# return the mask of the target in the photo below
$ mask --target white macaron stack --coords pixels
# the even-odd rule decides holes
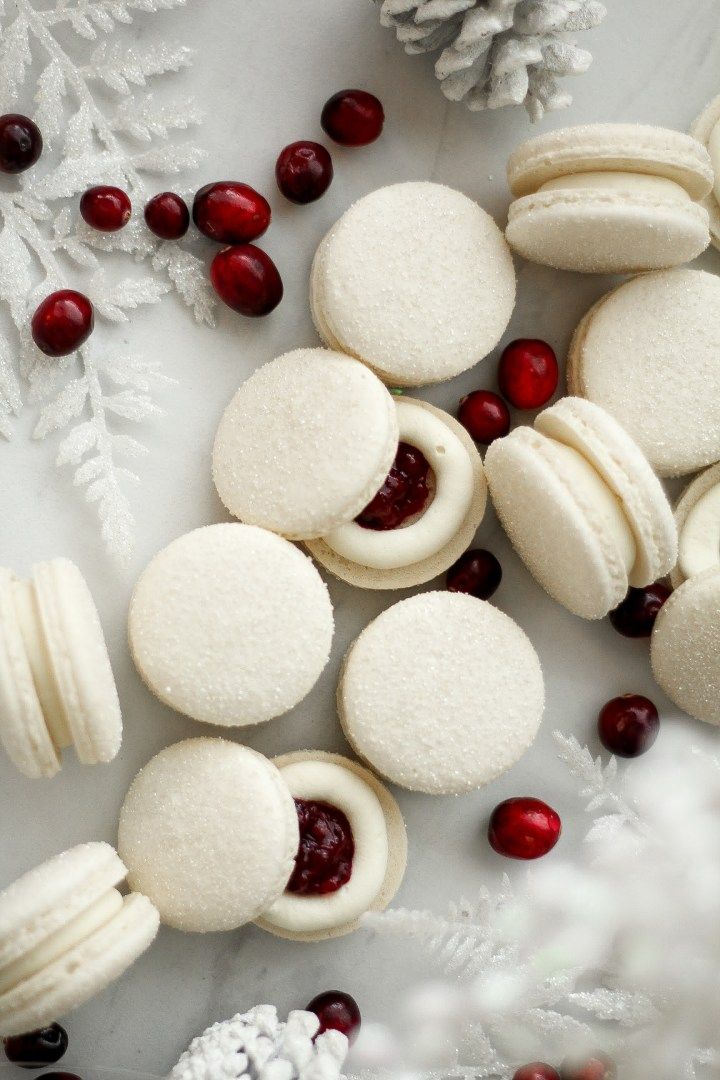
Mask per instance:
[[[707,148],[710,157],[713,173],[713,186],[704,203],[709,215],[711,240],[714,246],[720,248],[720,94],[708,104],[692,126],[691,133],[699,142]]]
[[[700,142],[685,133],[644,125],[620,124],[597,124],[553,131],[529,140],[515,150],[508,161],[508,181],[516,200],[510,206],[506,236],[511,246],[525,258],[560,269],[585,272],[630,273],[675,266],[693,259],[709,245],[708,213],[702,203],[712,187],[713,173],[708,152]]]
[[[183,741],[162,751],[141,770],[127,794],[120,816],[119,850],[129,869],[129,884],[152,898],[165,924],[187,931],[204,932],[234,929],[252,921],[281,936],[312,941],[349,933],[365,910],[385,908],[399,886],[405,869],[406,839],[403,821],[394,799],[373,776],[351,762],[337,756],[310,752],[290,755],[274,763],[249,748],[221,739],[200,738]],[[328,892],[292,885],[291,876],[302,861],[305,844],[312,858],[318,838],[298,826],[303,805],[310,811],[331,812],[347,833],[343,855],[347,880]],[[328,869],[328,860],[321,855],[322,873]]]
[[[343,354],[323,349],[305,349],[288,353],[263,366],[241,386],[226,409],[217,432],[213,456],[213,472],[217,489],[226,507],[241,520],[305,542],[315,559],[341,579],[364,588],[391,589],[422,584],[446,570],[469,545],[485,512],[486,487],[480,455],[466,431],[451,416],[427,403],[404,397],[394,398],[368,367]],[[402,445],[420,452],[427,466],[426,500],[420,511],[395,528],[375,529],[355,520],[387,485],[399,482],[391,472]]]
[[[8,570],[0,567],[0,741],[17,768],[29,778],[52,777],[61,769],[63,750],[73,746],[82,764],[109,763],[117,754],[122,740],[122,722],[119,701],[98,613],[87,585],[77,566],[65,559],[56,559],[36,565],[29,580],[19,580]]]
[[[582,398],[564,398],[538,416],[533,427],[521,427],[491,445],[484,461],[494,506],[516,550],[543,589],[572,612],[589,620],[603,617],[624,599],[629,586],[645,586],[671,571],[677,557],[677,534],[673,515],[663,488],[637,445],[610,414]]]
[[[515,275],[511,253],[495,221],[470,198],[450,188],[429,182],[408,182],[381,188],[360,199],[335,223],[318,248],[311,271],[310,290],[311,311],[318,333],[328,346],[364,361],[389,385],[410,387],[440,382],[469,369],[488,354],[499,341],[511,317],[515,300]]]
[[[153,942],[160,924],[157,910],[145,896],[132,892],[124,897],[118,890],[128,871],[113,848],[104,843],[87,843],[64,852],[23,875],[0,894],[0,1036],[18,1035],[46,1026],[85,1002],[121,975]]]

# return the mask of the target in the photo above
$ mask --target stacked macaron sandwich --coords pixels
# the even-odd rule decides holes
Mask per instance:
[[[351,207],[322,239],[312,266],[309,305],[324,347],[296,349],[263,365],[238,389],[220,420],[213,450],[213,479],[232,521],[208,526],[176,539],[154,557],[136,584],[129,610],[129,645],[138,671],[151,693],[195,721],[238,729],[286,714],[309,693],[328,663],[334,630],[333,607],[317,566],[361,589],[392,590],[424,585],[446,571],[470,545],[491,499],[513,545],[546,593],[581,618],[600,619],[621,602],[628,590],[670,575],[677,590],[657,620],[651,659],[659,682],[683,709],[720,725],[720,395],[708,393],[709,372],[720,351],[720,283],[713,275],[678,267],[708,246],[715,176],[703,143],[676,132],[626,125],[599,125],[548,134],[521,146],[510,158],[509,179],[514,195],[506,237],[475,201],[433,183],[403,183],[375,191]],[[123,971],[151,943],[160,922],[187,932],[229,930],[253,922],[273,934],[307,943],[346,934],[390,901],[403,880],[408,841],[398,804],[383,781],[431,795],[461,794],[485,786],[513,766],[532,744],[542,720],[545,691],[538,655],[521,627],[489,602],[448,591],[425,591],[388,606],[347,650],[336,690],[339,722],[358,761],[309,749],[270,760],[234,740],[199,736],[163,749],[135,777],[121,810],[117,853],[105,844],[83,844],[39,867],[0,894],[0,1036],[40,1026],[81,1003]],[[29,582],[0,573],[0,737],[13,762],[30,778],[52,776],[71,745],[85,764],[111,762],[121,746],[120,709],[97,613],[78,569],[61,559],[36,568]],[[441,382],[473,367],[498,344],[512,316],[516,285],[511,247],[526,258],[578,272],[642,273],[603,297],[581,321],[569,352],[569,395],[492,445],[483,461],[469,433],[450,415],[420,398],[390,391]],[[709,465],[672,511],[659,477],[683,475]],[[720,167],[717,112],[697,129]]]

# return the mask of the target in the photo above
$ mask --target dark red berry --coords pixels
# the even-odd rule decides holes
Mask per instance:
[[[350,995],[340,991],[327,991],[315,997],[306,1007],[306,1011],[314,1013],[320,1020],[319,1035],[328,1030],[336,1030],[346,1035],[350,1043],[355,1042],[361,1026],[361,1017],[359,1008],[356,1002]]]
[[[406,521],[422,512],[426,505],[429,497],[428,481],[430,473],[429,463],[421,451],[407,443],[400,442],[393,466],[382,487],[371,501],[355,519],[358,524],[365,528],[382,531],[398,528]]]
[[[49,1072],[47,1073],[43,1073],[39,1080],[81,1080],[81,1078],[75,1074],[64,1072]]]
[[[651,635],[656,618],[662,606],[670,595],[671,589],[662,582],[657,582],[644,588],[630,588],[625,598],[618,607],[609,613],[610,622],[619,633],[629,638],[645,638]]]
[[[546,342],[536,339],[519,339],[510,343],[503,352],[498,365],[498,380],[500,391],[515,408],[524,410],[540,408],[547,403],[554,393],[557,387],[559,375],[558,363],[553,349]]]
[[[322,895],[335,892],[351,879],[354,854],[354,839],[348,819],[342,811],[332,805],[319,801],[295,799],[295,803],[300,831],[300,841],[294,869],[286,890],[301,895]]]
[[[281,151],[276,164],[276,178],[279,189],[286,198],[297,204],[307,204],[320,198],[328,188],[333,178],[333,167],[331,155],[323,145],[310,141],[299,141],[288,145]]]
[[[458,419],[475,441],[487,446],[496,439],[505,436],[510,430],[510,414],[506,404],[498,394],[485,390],[475,390],[461,399],[458,411]]]
[[[73,290],[61,290],[51,294],[42,301],[33,315],[31,326],[33,340],[39,349],[48,356],[59,357],[72,353],[88,339],[94,327],[94,311],[90,301],[85,295]]]
[[[447,571],[446,586],[449,591],[469,594],[479,599],[487,600],[495,593],[501,582],[502,570],[500,563],[492,553],[483,549],[472,549],[465,552]]]
[[[598,723],[599,738],[606,749],[619,756],[630,758],[639,756],[649,750],[657,738],[660,722],[658,711],[652,701],[642,695],[629,693],[609,700],[599,714]]]
[[[186,234],[189,228],[190,216],[188,206],[182,198],[173,192],[164,192],[156,195],[148,201],[144,211],[144,215],[147,226],[155,235],[165,240],[177,240]]]
[[[326,102],[321,115],[321,123],[324,130],[329,137],[339,144],[350,147],[364,146],[376,140],[382,132],[384,121],[384,113],[382,105],[378,98],[364,90],[348,89],[335,94]]]
[[[535,859],[545,855],[555,846],[561,834],[561,821],[559,815],[543,801],[530,797],[515,797],[500,803],[492,813],[488,833],[490,843],[494,850],[504,856],[525,860]]]
[[[569,1058],[563,1061],[561,1068],[561,1074],[562,1080],[613,1080],[617,1075],[616,1067],[612,1059],[603,1053],[598,1052],[590,1056],[583,1058]]]
[[[539,1062],[535,1062],[523,1066],[516,1071],[512,1080],[560,1080],[560,1076],[556,1069],[545,1063]]]
[[[123,228],[130,219],[132,208],[130,199],[126,192],[117,187],[101,185],[89,188],[82,196],[80,202],[80,213],[85,222],[94,229],[105,232],[114,232]]]
[[[68,1048],[68,1037],[65,1029],[56,1022],[46,1027],[22,1035],[9,1037],[3,1040],[5,1054],[10,1062],[23,1068],[37,1069],[54,1064],[62,1058]]]
[[[209,184],[200,189],[194,197],[192,215],[195,225],[206,237],[224,244],[246,244],[260,237],[268,228],[271,218],[271,209],[266,199],[249,185],[233,181],[222,181]]]
[[[42,153],[43,143],[41,132],[35,123],[29,118],[20,114],[5,114],[0,117],[0,172],[8,174],[16,174],[26,170],[36,163]]]
[[[234,310],[248,317],[259,317],[269,314],[281,301],[283,294],[283,284],[279,273],[273,261],[265,252],[251,244],[245,244],[225,248],[216,255],[212,262],[210,272],[212,285],[220,299]]]

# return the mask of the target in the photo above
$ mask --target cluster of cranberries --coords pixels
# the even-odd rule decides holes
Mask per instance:
[[[283,294],[282,279],[271,257],[253,243],[266,232],[271,220],[271,208],[265,197],[248,185],[231,180],[208,184],[195,194],[191,217],[198,230],[210,239],[226,246],[213,257],[209,277],[220,300],[247,317],[267,316],[279,303]],[[51,357],[61,357],[78,349],[92,333],[94,321],[92,304],[86,296],[72,290],[62,290],[49,295],[36,310],[32,320],[32,337],[39,349]],[[285,147],[278,157],[275,171],[278,187],[285,198],[299,205],[317,200],[328,189],[334,173],[331,155],[323,145],[313,141],[297,141]],[[348,89],[331,96],[321,112],[321,126],[334,142],[346,147],[365,146],[379,137],[385,118],[380,100],[364,90]],[[43,142],[38,127],[30,118],[17,114],[0,115],[0,172],[15,174],[30,168],[41,157]],[[116,232],[127,226],[132,214],[131,200],[125,191],[113,185],[96,185],[85,191],[80,200],[80,214],[88,226],[103,232]],[[165,241],[181,239],[189,229],[191,212],[184,200],[175,192],[163,192],[150,199],[144,209],[144,219],[150,231]]]
[[[586,1057],[577,1059],[573,1058],[566,1059],[560,1067],[559,1071],[553,1067],[543,1062],[536,1062],[525,1065],[518,1069],[514,1075],[513,1080],[615,1080],[617,1072],[614,1062],[606,1055],[598,1052]]]

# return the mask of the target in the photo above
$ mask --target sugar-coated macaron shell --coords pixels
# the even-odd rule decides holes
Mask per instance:
[[[712,569],[685,581],[668,599],[660,610],[652,632],[650,658],[655,678],[668,697],[681,709],[698,719],[711,724],[720,725],[720,571]]]
[[[691,134],[707,148],[712,138],[713,145],[715,151],[715,140],[720,140],[720,132],[718,128],[720,121],[720,94],[708,104],[692,126]],[[715,155],[720,156],[720,142],[713,156],[714,190],[709,193],[703,203],[709,213],[711,241],[715,247],[720,248],[720,200],[717,195],[720,190],[720,169],[716,166]]]
[[[408,182],[380,188],[353,205],[340,219],[319,247],[311,276],[311,304],[319,332],[327,342],[365,361],[389,385],[418,386],[446,380],[473,366],[495,347],[510,320],[515,300],[515,273],[508,245],[494,220],[466,195],[445,186],[427,182]]]
[[[462,526],[451,540],[433,556],[397,569],[382,570],[365,566],[349,561],[335,551],[322,539],[305,542],[306,546],[313,558],[335,576],[359,588],[378,590],[402,589],[424,584],[446,571],[470,545],[484,516],[487,502],[487,486],[482,461],[476,445],[464,427],[451,415],[425,401],[413,398],[400,398],[432,414],[447,425],[465,447],[473,467],[474,484],[472,501]]]
[[[258,525],[293,539],[315,538],[354,518],[378,490],[389,471],[397,449],[398,431],[392,396],[368,367],[341,353],[317,348],[290,351],[260,368],[240,387],[225,411],[217,432],[213,454],[213,475],[220,498],[232,514],[247,523]]]
[[[720,352],[720,278],[707,272],[682,268],[638,276],[605,295],[588,313],[575,331],[568,362],[568,382],[570,393],[588,398],[608,411],[628,431],[658,475],[665,477],[683,475],[720,460],[720,368],[716,360]]]
[[[720,484],[720,464],[716,464],[698,474],[683,491],[675,507],[675,519],[678,535],[682,537],[682,531],[690,513],[700,500],[714,488]],[[685,575],[678,561],[670,573],[670,580],[673,588],[677,589],[685,579]]]
[[[615,419],[598,406],[581,398],[565,397],[538,415],[535,422],[536,430],[574,448],[586,458],[620,501],[634,535],[636,546],[636,560],[629,577],[630,585],[636,587],[646,586],[669,572],[677,560],[677,531],[671,507],[663,488],[644,456],[632,439]]]
[[[310,559],[284,538],[253,526],[231,523],[202,527],[172,542],[153,559],[140,578],[133,593],[129,617],[129,641],[138,670],[150,689],[166,704],[198,720],[228,726],[260,723],[288,711],[310,691],[328,660],[333,632],[333,613],[327,589]]]
[[[388,840],[388,864],[384,883],[368,911],[382,911],[387,907],[396,894],[403,880],[407,863],[407,834],[404,820],[396,800],[384,784],[371,772],[358,763],[344,756],[320,751],[298,751],[279,756],[273,760],[282,775],[285,768],[298,762],[309,761],[325,762],[339,766],[349,771],[370,787],[377,798],[384,813]],[[290,940],[313,942],[344,936],[360,927],[362,920],[359,918],[326,931],[314,933],[310,932],[302,933],[283,930],[262,917],[257,920],[257,925],[275,935]]]
[[[538,656],[526,635],[512,619],[491,605],[464,594],[429,592],[401,601],[379,615],[361,634],[347,653],[338,689],[338,710],[345,734],[360,757],[379,773],[403,787],[432,794],[457,794],[479,788],[509,769],[531,745],[539,727],[544,705],[544,684]]]
[[[276,767],[260,753],[223,739],[199,738],[177,743],[160,752],[138,773],[126,796],[120,815],[118,850],[128,868],[129,886],[149,897],[158,909],[162,922],[183,930],[201,932],[234,929],[256,918],[281,894],[292,872],[299,836],[297,816],[292,798]]]

